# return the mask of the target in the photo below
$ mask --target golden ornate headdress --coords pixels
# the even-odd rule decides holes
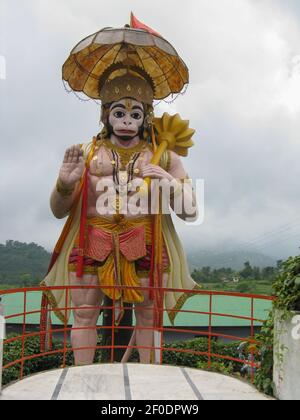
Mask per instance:
[[[151,105],[153,101],[153,92],[151,88],[146,81],[136,77],[128,75],[129,76],[124,76],[118,77],[112,81],[108,81],[103,87],[100,92],[100,98],[103,104],[115,102],[121,99],[126,97],[131,98],[143,103]]]
[[[103,104],[106,104],[114,102],[126,97],[131,98],[148,105],[152,105],[154,98],[154,89],[152,80],[145,72],[140,69],[133,67],[121,65],[112,65],[99,81],[99,96]]]

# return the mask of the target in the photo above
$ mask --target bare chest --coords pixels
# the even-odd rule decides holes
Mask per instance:
[[[146,146],[145,148],[130,150],[115,150],[104,146],[100,146],[91,161],[89,170],[90,188],[96,194],[97,186],[100,180],[105,180],[107,179],[112,181],[116,184],[121,184],[128,183],[136,178],[142,178],[143,167],[151,162],[153,155],[150,149]]]

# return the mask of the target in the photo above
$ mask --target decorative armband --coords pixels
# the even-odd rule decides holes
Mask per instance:
[[[58,179],[56,185],[56,189],[59,194],[64,197],[68,197],[72,195],[75,189],[74,187],[70,188],[64,186],[60,180],[61,179]]]

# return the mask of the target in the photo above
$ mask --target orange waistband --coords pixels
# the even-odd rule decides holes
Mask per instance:
[[[134,218],[134,219],[123,217],[120,221],[116,221],[112,219],[101,217],[93,217],[87,219],[87,225],[102,229],[103,231],[112,232],[124,232],[135,228],[141,226],[145,226],[145,231],[151,233],[152,225],[152,216],[146,216],[144,217]]]

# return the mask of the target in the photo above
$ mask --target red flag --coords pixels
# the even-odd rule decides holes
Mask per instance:
[[[131,22],[130,24],[131,28],[137,29],[141,29],[145,30],[150,33],[161,37],[161,35],[157,32],[137,19],[131,11]]]

